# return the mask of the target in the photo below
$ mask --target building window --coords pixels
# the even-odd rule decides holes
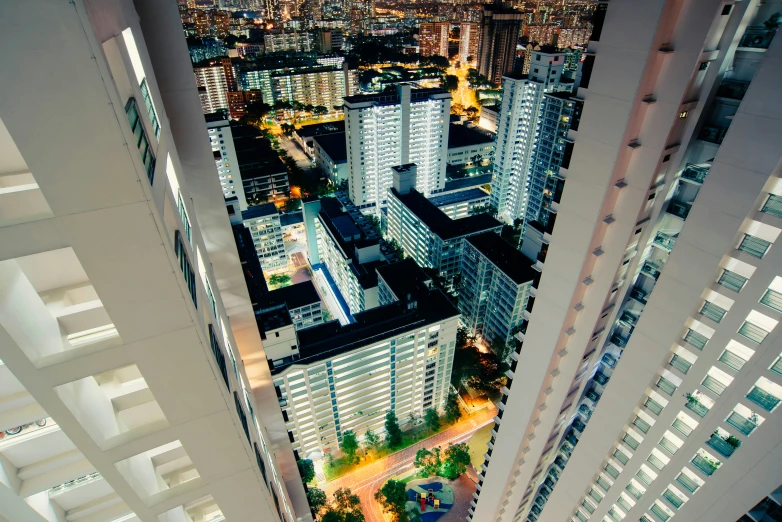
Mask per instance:
[[[763,257],[770,247],[771,243],[757,237],[746,234],[738,248],[740,250],[755,258],[762,259]]]
[[[736,292],[740,292],[741,290],[748,280],[748,279],[734,272],[728,270],[724,270],[717,283]]]
[[[195,273],[192,268],[182,241],[181,234],[178,230],[175,233],[175,252],[186,283],[195,306],[197,309],[197,298]]]

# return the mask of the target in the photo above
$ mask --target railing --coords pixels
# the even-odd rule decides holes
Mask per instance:
[[[647,304],[648,294],[641,290],[636,288],[633,288],[630,293],[630,297],[635,300],[643,304]]]
[[[762,343],[765,338],[768,334],[766,330],[747,321],[745,321],[740,328],[738,332],[741,335],[754,342],[758,344]]]
[[[644,404],[645,407],[651,411],[656,415],[658,415],[663,411],[663,406],[652,398],[648,398]]]
[[[718,88],[717,95],[719,97],[737,100],[742,100],[747,92],[750,82],[730,79],[724,79]]]
[[[649,475],[642,469],[641,469],[637,472],[636,476],[646,487],[650,486],[653,480],[653,478]]]
[[[656,385],[657,389],[658,388],[671,397],[677,388],[675,384],[661,376]]]
[[[636,326],[638,319],[638,317],[628,311],[625,311],[621,316],[620,321],[621,321],[632,326]]]
[[[675,200],[672,200],[669,204],[666,212],[682,219],[686,220],[691,209],[691,205],[690,204]]]
[[[782,312],[782,293],[768,289],[760,300],[761,303],[779,312]]]
[[[660,246],[669,251],[672,250],[675,245],[675,241],[676,241],[674,237],[669,235],[662,232],[658,232],[654,239],[654,243]]]
[[[670,489],[665,489],[667,490],[663,493],[663,497],[671,503],[674,507],[678,509],[683,505],[684,501],[676,494]]]
[[[651,425],[639,417],[636,417],[633,421],[633,425],[637,427],[638,429],[644,433],[648,433],[648,432],[651,427]]]
[[[700,486],[694,481],[686,475],[681,472],[675,479],[678,484],[679,484],[685,489],[691,493],[695,493]]]
[[[611,355],[607,353],[603,355],[602,360],[603,364],[610,368],[614,368],[616,364],[616,359]]]
[[[607,464],[604,469],[609,475],[615,479],[619,476],[620,473],[619,470],[610,464]]]
[[[663,471],[662,470],[666,464],[660,459],[652,453],[647,459],[647,462],[653,466],[651,467],[653,467],[659,471]]]
[[[630,457],[625,454],[624,452],[619,449],[616,449],[613,454],[614,457],[620,462],[625,465],[629,462]]]
[[[700,455],[696,455],[691,462],[694,466],[705,474],[705,475],[710,476],[717,470],[720,464],[719,462],[715,462]]]
[[[627,338],[622,337],[617,331],[616,333],[614,333],[610,340],[611,343],[617,346],[622,348],[626,347],[627,343],[629,339]]]
[[[629,434],[625,434],[622,440],[630,447],[634,450],[637,449],[640,443]]]
[[[727,419],[726,418],[726,423],[734,427],[745,436],[749,436],[754,430],[757,426],[757,424],[751,420],[733,411]]]
[[[606,375],[601,372],[598,371],[594,376],[594,380],[600,384],[601,386],[605,386],[609,380],[609,379]]]
[[[709,408],[704,405],[696,399],[694,400],[689,400],[685,405],[685,407],[691,410],[697,415],[702,418],[709,412]]]
[[[693,428],[677,417],[672,423],[672,427],[678,431],[687,438],[692,432]]]
[[[698,139],[709,142],[717,144],[721,144],[727,132],[728,128],[726,127],[722,127],[707,125],[702,128],[698,136]]]
[[[755,386],[746,397],[751,401],[765,410],[769,412],[773,411],[780,402],[780,399],[773,395]]]
[[[629,483],[625,488],[630,494],[633,497],[637,500],[639,500],[643,494],[640,490],[633,485],[633,483]]]
[[[671,517],[656,503],[651,506],[650,511],[655,514],[658,518],[664,522],[665,522]]]
[[[745,48],[768,49],[769,46],[775,34],[776,30],[769,30],[762,26],[748,26],[740,41],[739,47]]]
[[[728,270],[724,270],[720,277],[717,283],[727,288],[736,292],[740,292],[741,290],[748,280],[748,279],[734,272]]]
[[[684,374],[688,372],[692,365],[691,363],[682,357],[676,354],[675,354],[670,362],[670,366],[680,371]]]
[[[590,400],[596,403],[599,401],[600,397],[601,396],[594,391],[595,390],[591,390],[586,393],[586,397]]]
[[[720,357],[719,361],[723,363],[730,368],[736,371],[740,371],[747,361],[731,352],[729,350],[725,350]]]
[[[724,392],[727,387],[724,383],[713,377],[707,375],[703,381],[702,386],[707,389],[718,395],[720,395]]]
[[[699,183],[703,183],[709,171],[708,167],[699,166],[694,164],[688,164],[682,174],[682,178]]]
[[[707,442],[707,446],[708,445],[724,457],[728,458],[732,455],[735,450],[737,446],[732,445],[727,441],[718,435],[713,434]]]
[[[678,448],[672,441],[665,437],[663,437],[659,443],[660,446],[671,454],[675,454],[678,450]]]
[[[642,267],[641,272],[647,274],[655,279],[659,278],[660,272],[660,265],[657,264],[650,261],[645,261]]]
[[[699,350],[702,350],[708,341],[709,339],[703,335],[691,329],[689,329],[683,340]]]

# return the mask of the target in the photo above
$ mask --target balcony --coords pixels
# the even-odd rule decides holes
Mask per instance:
[[[640,272],[647,275],[657,280],[659,278],[661,266],[658,264],[651,261],[645,261]]]
[[[741,444],[741,441],[735,437],[728,435],[723,438],[715,432],[707,442],[707,444],[721,455],[728,459]]]
[[[560,469],[563,472],[568,461],[561,456],[557,456],[554,461],[554,465]]]
[[[750,49],[768,49],[769,46],[777,30],[769,30],[762,26],[748,26],[739,43],[739,48]]]
[[[721,464],[720,462],[711,459],[698,454],[693,458],[692,463],[694,467],[695,467],[705,474],[705,475],[710,476],[718,469]]]
[[[615,357],[610,354],[607,353],[603,355],[602,359],[602,363],[607,366],[607,367],[612,369],[615,368],[617,362]]]
[[[622,336],[619,332],[615,332],[611,338],[610,342],[615,345],[622,348],[626,347],[629,340],[629,336]]]
[[[575,418],[572,424],[573,429],[580,433],[582,433],[585,428],[585,423],[580,420],[581,419]]]
[[[756,422],[743,416],[738,413],[734,412],[726,419],[726,423],[732,426],[744,435],[749,436],[754,430],[757,426]]]
[[[605,386],[609,380],[609,377],[599,371],[595,374],[594,379],[595,381],[602,386]]]
[[[712,125],[705,125],[701,130],[698,136],[698,139],[712,143],[717,144],[721,144],[727,132],[728,128],[726,127],[720,127]]]
[[[654,245],[660,246],[664,249],[669,252],[672,250],[675,245],[676,237],[666,234],[662,232],[658,232],[654,239]]]
[[[685,407],[692,411],[697,415],[702,418],[709,412],[709,408],[701,403],[695,395],[689,394],[687,396],[688,401],[685,405]]]
[[[592,410],[587,404],[581,404],[578,409],[578,412],[582,415],[587,419],[591,418]]]
[[[677,217],[681,218],[682,220],[686,220],[691,209],[691,204],[676,200],[672,200],[667,208],[666,212]]]
[[[709,171],[709,166],[698,165],[692,164],[688,164],[683,172],[681,177],[686,180],[701,184],[704,182],[707,175]]]
[[[747,92],[750,82],[748,81],[743,81],[728,79],[724,79],[718,88],[717,95],[719,97],[735,100],[742,100]]]
[[[641,304],[646,305],[648,301],[648,293],[638,288],[633,288],[630,293],[630,297]]]
[[[633,327],[637,324],[638,318],[637,316],[627,311],[626,311],[621,314],[620,321],[630,326]]]

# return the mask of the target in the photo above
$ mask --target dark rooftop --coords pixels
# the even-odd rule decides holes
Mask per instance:
[[[521,284],[532,281],[540,273],[531,267],[535,264],[519,251],[497,234],[492,231],[467,237],[466,240],[478,250],[501,271],[517,284]]]
[[[206,122],[213,122],[218,121],[229,120],[228,115],[223,111],[217,111],[219,112],[208,113],[204,115]]]
[[[304,125],[295,131],[302,138],[315,136],[319,136],[337,133],[345,133],[345,123],[343,119],[338,121],[320,123],[308,125]]]
[[[295,211],[281,214],[280,216],[281,226],[283,227],[303,223],[303,214],[301,210]]]
[[[392,87],[380,93],[347,96],[343,98],[347,103],[363,103],[374,102],[382,105],[399,103],[399,96],[395,87]],[[411,101],[417,101],[425,99],[432,95],[443,94],[448,92],[439,88],[415,88],[414,85],[411,91]]]
[[[310,280],[277,289],[268,293],[265,299],[265,302],[261,304],[261,309],[270,308],[274,305],[286,304],[289,311],[291,310],[319,302],[321,299],[312,281],[308,281]]]
[[[286,326],[292,325],[292,321],[289,313],[287,309],[284,305],[278,305],[278,306],[255,312],[256,320],[257,325],[261,334],[262,340],[266,338],[266,333]]]
[[[314,139],[324,151],[331,159],[335,163],[347,163],[347,150],[345,133],[343,132],[315,136]]]
[[[452,220],[429,200],[415,190],[411,190],[406,194],[401,194],[392,186],[391,190],[396,198],[398,199],[412,212],[435,234],[445,240],[502,227],[502,223],[485,213],[473,215],[458,219]]]
[[[245,220],[252,219],[256,219],[261,217],[275,215],[279,213],[274,203],[264,203],[264,204],[253,206],[248,207],[248,209],[242,212],[242,219]]]
[[[492,143],[494,139],[479,131],[462,125],[450,124],[449,126],[448,149],[453,148]]]
[[[355,322],[344,326],[335,321],[311,327],[297,332],[301,358],[292,364],[308,364],[329,358],[348,351],[362,347],[386,338],[422,328],[428,325],[459,315],[458,311],[440,290],[432,290],[416,296],[415,306],[411,306],[412,302],[399,301],[385,306],[374,308],[354,315]],[[275,374],[285,369],[288,365],[275,368],[271,373]]]
[[[435,196],[429,198],[432,203],[439,207],[476,199],[486,198],[490,197],[488,193],[478,188],[472,188],[466,190]]]
[[[252,238],[250,230],[241,224],[232,227],[242,269],[250,297],[254,308],[262,300],[268,292],[268,288]]]
[[[478,187],[486,184],[490,184],[492,179],[492,173],[483,175],[475,176],[445,181],[444,191],[449,191],[467,188],[470,187]]]
[[[260,177],[267,177],[272,174],[287,173],[287,168],[272,147],[271,142],[261,135],[260,131],[254,127],[246,125],[232,125],[231,128],[235,150],[237,155],[238,165],[242,179],[252,179]]]
[[[406,301],[411,297],[421,293],[426,289],[430,288],[431,279],[417,264],[411,257],[404,260],[377,268],[378,276],[382,278],[394,294],[399,300]]]

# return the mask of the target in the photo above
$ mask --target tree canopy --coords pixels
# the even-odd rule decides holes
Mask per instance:
[[[384,486],[375,493],[375,500],[383,507],[384,511],[392,516],[393,522],[403,522],[407,519],[406,506],[407,500],[406,487],[403,482],[394,480],[389,480]]]
[[[386,416],[385,420],[386,438],[386,444],[391,448],[396,448],[402,444],[402,432],[399,426],[398,419],[393,411],[389,411]]]
[[[348,457],[351,461],[354,459],[359,446],[356,437],[355,433],[351,430],[347,430],[343,432],[342,437],[341,449]]]
[[[297,461],[298,469],[302,478],[302,481],[306,484],[312,481],[315,477],[315,469],[312,460],[308,459],[301,459]]]

